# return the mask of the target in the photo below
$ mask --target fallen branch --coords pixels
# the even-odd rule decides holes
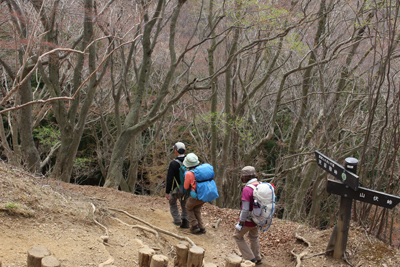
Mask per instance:
[[[218,228],[220,221],[221,223],[221,219],[220,217],[214,225],[213,228]]]
[[[195,246],[195,244],[190,238],[182,236],[176,234],[157,227],[137,217],[132,215],[125,211],[120,209],[110,208],[108,209],[124,213],[126,215],[144,224],[159,232],[172,236],[178,239],[187,241],[188,242],[193,246]]]
[[[301,265],[301,260],[304,256],[308,254],[308,251],[311,246],[311,244],[303,237],[299,235],[298,234],[296,230],[295,236],[297,239],[302,241],[307,244],[308,247],[299,254],[294,253],[294,249],[292,249],[291,254],[296,257],[296,261],[297,263],[296,267],[300,267]]]

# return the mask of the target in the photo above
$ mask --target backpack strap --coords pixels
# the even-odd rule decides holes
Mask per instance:
[[[253,211],[249,211],[249,214],[247,219],[245,220],[251,222],[253,222],[254,223],[251,217],[251,212]],[[248,187],[249,187],[253,189],[253,193],[256,188],[253,184],[249,184],[245,186]],[[253,200],[254,202],[254,199]]]
[[[214,178],[209,179],[200,181],[198,181],[195,179],[196,184],[197,183],[201,183],[214,180]],[[192,170],[188,170],[191,171],[195,176],[196,177],[194,170],[193,168]]]
[[[256,188],[257,187],[252,184],[248,184],[250,185],[246,185],[246,187],[249,187],[253,189],[254,191]]]
[[[177,162],[181,165],[179,166],[182,166],[183,162],[178,159],[173,160]]]
[[[182,163],[184,162],[180,161],[177,157],[174,161],[178,162],[180,166],[179,168],[184,164]],[[180,183],[178,183],[174,175],[174,181],[177,185],[178,188],[179,186]],[[179,171],[180,173],[180,170]]]

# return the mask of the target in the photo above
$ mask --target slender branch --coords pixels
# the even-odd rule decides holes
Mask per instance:
[[[110,208],[108,209],[124,213],[126,215],[144,224],[160,232],[174,237],[178,239],[187,241],[188,242],[193,246],[195,246],[195,244],[190,238],[178,235],[160,228],[153,225],[137,217],[132,215],[125,211],[120,209]]]
[[[0,114],[2,114],[11,111],[17,110],[30,105],[40,103],[44,104],[49,102],[61,100],[74,100],[75,97],[56,97],[45,100],[41,100],[41,99],[28,102],[21,105],[19,105],[9,108],[2,110],[0,110]]]
[[[0,106],[4,105],[5,102],[17,91],[21,84],[22,84],[27,81],[30,77],[30,76],[36,68],[37,68],[41,61],[44,57],[56,52],[61,51],[67,51],[76,53],[80,54],[84,54],[84,53],[80,51],[67,48],[56,48],[41,55],[38,59],[35,65],[25,77],[25,78],[16,84],[10,91],[2,100],[0,103]]]

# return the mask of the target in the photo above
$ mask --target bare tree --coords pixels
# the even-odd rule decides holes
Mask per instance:
[[[23,106],[18,113],[18,119],[14,121],[15,132],[13,132],[13,138],[16,155],[12,156],[10,152],[10,148],[6,146],[6,150],[8,151],[9,157],[13,158],[10,162],[18,163],[19,154],[30,171],[35,172],[39,170],[40,166],[40,157],[33,140],[32,131],[32,109],[31,105],[24,106],[24,104],[31,102],[33,98],[30,79],[31,75],[32,65],[29,59],[32,43],[24,44],[18,41],[15,54],[19,67],[14,72],[4,59],[0,61],[9,76],[13,81],[13,87],[3,99],[3,103],[13,95],[16,90],[18,94],[14,103],[15,107],[19,105]],[[29,40],[29,34],[35,34],[34,32],[30,33],[28,31],[26,15],[18,4],[13,0],[6,0],[11,20],[15,29],[15,40]],[[18,151],[19,146],[21,146],[21,155]],[[19,144],[18,140],[20,137],[21,143]],[[3,139],[3,143],[8,142]]]
[[[151,60],[152,52],[156,43],[158,35],[157,24],[160,28],[164,20],[161,14],[165,6],[164,0],[159,0],[156,4],[155,10],[152,17],[148,18],[150,10],[146,9],[148,2],[142,2],[142,6],[144,10],[144,14],[143,18],[145,23],[143,28],[142,45],[143,52],[142,59],[142,64],[138,76],[138,82],[136,90],[134,94],[134,100],[125,120],[122,131],[115,143],[105,187],[118,188],[123,178],[122,173],[122,168],[126,147],[136,135],[144,130],[160,118],[162,117],[172,104],[176,102],[184,93],[190,89],[194,81],[188,84],[160,110],[162,104],[169,91],[171,81],[181,57],[177,58],[175,50],[175,45],[176,23],[181,9],[186,1],[180,0],[175,7],[171,18],[170,27],[169,45],[170,59],[170,65],[164,81],[155,99],[152,107],[146,117],[140,120],[140,109],[145,91],[149,75],[151,71]],[[156,26],[156,33],[153,40],[152,33]]]

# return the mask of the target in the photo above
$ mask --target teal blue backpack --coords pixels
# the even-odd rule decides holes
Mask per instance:
[[[181,195],[188,196],[190,192],[190,190],[188,190],[184,189],[184,184],[185,178],[186,168],[180,160],[176,159],[174,160],[180,164],[179,173],[179,184],[174,177],[174,182],[176,185],[176,186],[172,193]]]

